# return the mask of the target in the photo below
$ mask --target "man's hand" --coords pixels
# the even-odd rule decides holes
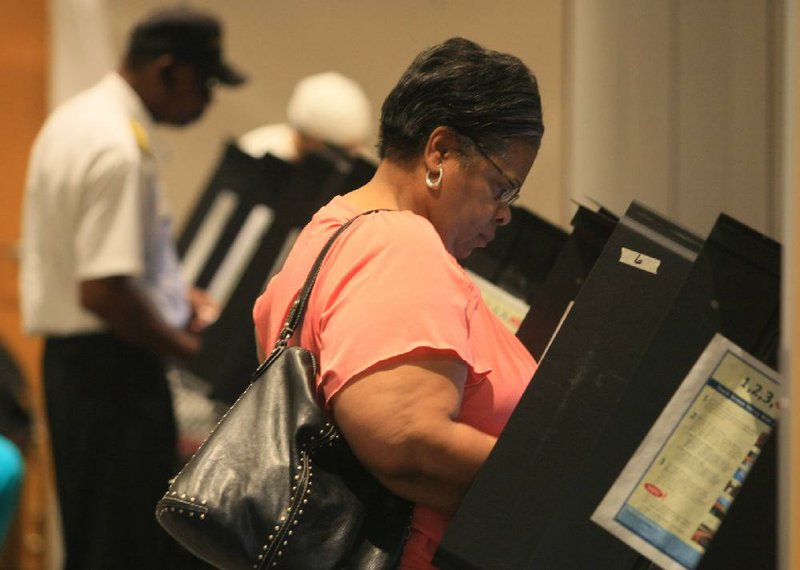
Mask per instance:
[[[200,348],[201,340],[197,334],[184,329],[171,326],[162,316],[147,294],[131,276],[118,275],[82,281],[80,285],[80,297],[82,306],[96,315],[119,337],[129,342],[152,350],[158,353],[175,357],[188,362]]]
[[[220,306],[207,291],[195,288],[191,288],[188,293],[188,297],[192,310],[192,316],[190,321],[187,326],[187,331],[197,334],[201,332],[208,326],[217,320],[220,314]]]

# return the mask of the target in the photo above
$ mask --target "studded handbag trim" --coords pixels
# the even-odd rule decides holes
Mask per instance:
[[[298,473],[294,475],[294,483],[289,505],[286,510],[286,515],[281,517],[273,532],[267,538],[267,543],[262,547],[263,553],[258,555],[259,561],[263,561],[261,567],[257,564],[253,568],[277,567],[279,560],[283,553],[282,548],[287,547],[294,533],[294,528],[300,524],[300,519],[304,513],[304,506],[307,505],[312,491],[313,475],[313,454],[316,449],[322,446],[332,446],[339,435],[332,423],[328,423],[320,432],[318,437],[312,436],[308,446],[300,451],[300,462],[297,466]]]

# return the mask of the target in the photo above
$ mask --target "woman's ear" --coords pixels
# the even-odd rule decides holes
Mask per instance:
[[[457,139],[454,132],[449,127],[443,126],[437,126],[431,133],[428,138],[423,154],[423,160],[427,170],[433,170],[439,167],[447,156],[452,156],[457,144]]]

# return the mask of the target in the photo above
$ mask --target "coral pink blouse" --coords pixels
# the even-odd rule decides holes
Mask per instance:
[[[309,300],[299,342],[319,358],[318,389],[326,403],[356,375],[381,362],[424,347],[454,354],[468,365],[468,378],[463,392],[460,412],[456,419],[492,435],[499,435],[537,366],[526,349],[486,306],[476,286],[446,249],[430,221],[409,211],[381,211],[360,218],[335,241],[323,264]],[[309,224],[303,229],[285,263],[256,302],[253,313],[259,342],[267,354],[271,350],[288,310],[323,245],[337,228],[359,212],[339,195],[317,212]],[[449,519],[425,507],[417,505],[404,557],[403,568],[428,568],[433,551],[442,538]]]

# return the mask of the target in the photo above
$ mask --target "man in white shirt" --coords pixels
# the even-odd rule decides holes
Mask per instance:
[[[166,553],[171,543],[154,521],[154,506],[176,469],[174,420],[164,367],[165,358],[190,359],[201,346],[198,333],[214,314],[215,302],[201,291],[192,291],[182,282],[158,175],[154,123],[185,125],[199,118],[209,103],[213,84],[239,85],[245,79],[221,59],[221,24],[208,14],[182,7],[157,11],[134,28],[120,69],[55,109],[41,130],[31,152],[23,216],[21,287],[23,323],[28,332],[45,336],[43,367],[44,384],[66,548],[66,569],[174,568]]]

